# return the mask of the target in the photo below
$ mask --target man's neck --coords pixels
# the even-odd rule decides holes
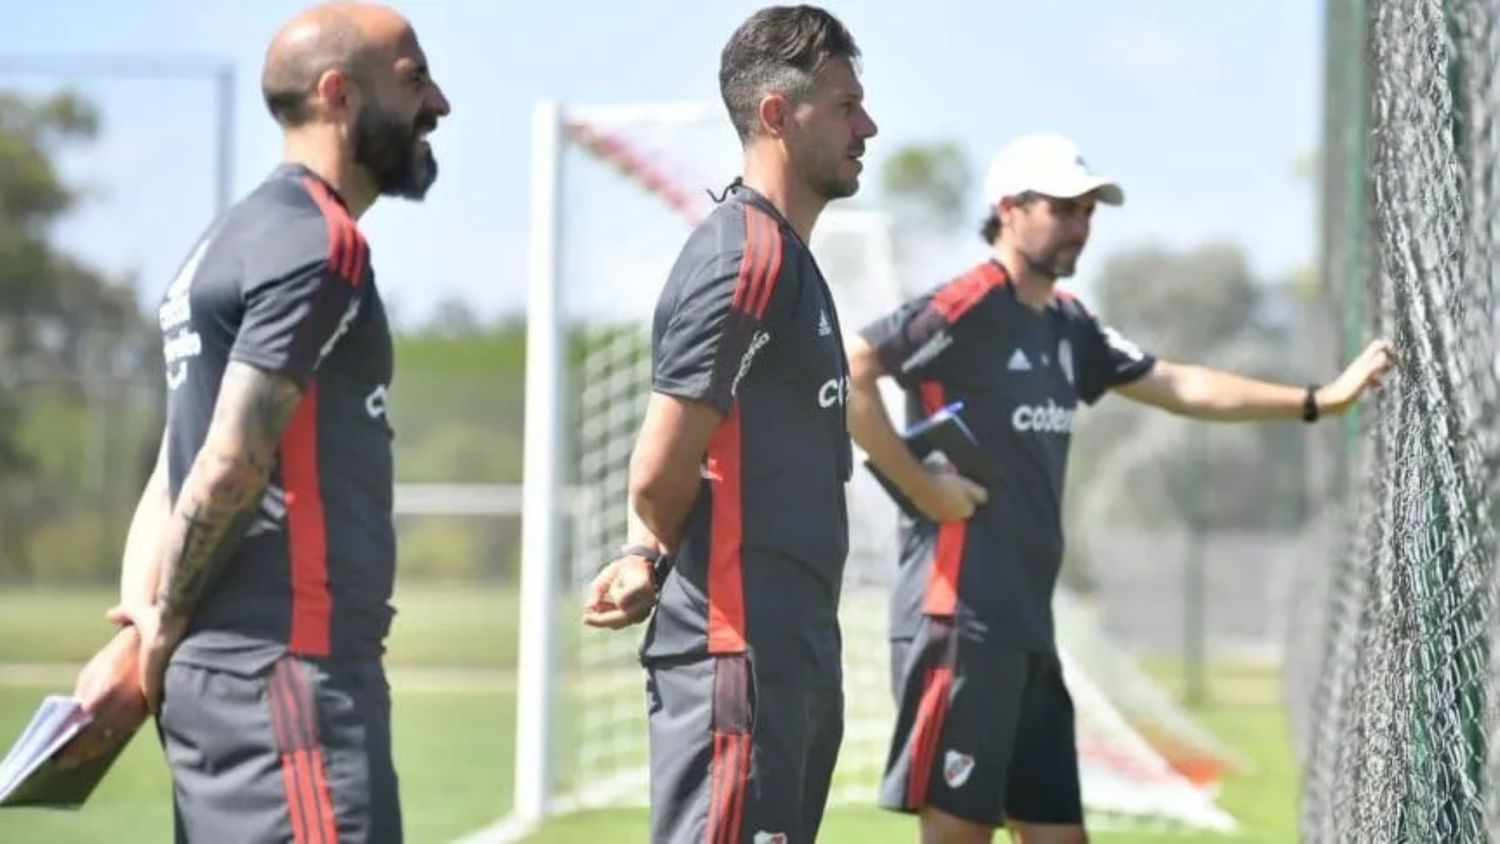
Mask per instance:
[[[787,162],[777,149],[766,148],[762,149],[747,149],[744,160],[743,183],[765,197],[784,217],[804,244],[810,243],[811,231],[827,202],[826,198],[816,195],[802,182],[791,175]]]
[[[350,215],[357,220],[373,205],[378,195],[365,172],[356,165],[337,138],[329,134],[329,129],[310,128],[304,131],[287,133],[284,144],[284,158],[286,162],[302,165],[331,185],[348,208]]]
[[[1056,279],[1035,271],[1020,251],[1002,240],[997,241],[993,249],[994,257],[1006,270],[1015,288],[1018,300],[1038,311],[1045,309],[1052,298]]]

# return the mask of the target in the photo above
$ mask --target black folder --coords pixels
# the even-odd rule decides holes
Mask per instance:
[[[999,477],[997,469],[960,416],[963,406],[961,401],[942,408],[900,435],[909,449],[918,460],[925,463],[943,459],[959,474],[989,489]],[[864,464],[902,510],[915,517],[924,518],[920,510],[883,474],[867,459]]]

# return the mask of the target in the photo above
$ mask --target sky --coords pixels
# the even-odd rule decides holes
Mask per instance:
[[[869,142],[863,189],[851,203],[879,204],[878,169],[903,145],[955,140],[967,154],[975,176],[969,218],[980,219],[979,181],[993,149],[1018,133],[1041,130],[1066,132],[1078,142],[1092,167],[1119,180],[1128,195],[1124,208],[1101,208],[1075,284],[1084,293],[1110,253],[1149,243],[1187,249],[1214,239],[1242,244],[1257,275],[1275,281],[1314,260],[1316,188],[1297,172],[1297,162],[1316,151],[1321,116],[1322,4],[1301,0],[1225,3],[1196,0],[1079,0],[1026,4],[993,0],[832,0],[826,4],[851,30],[863,51],[862,78],[880,134]],[[593,104],[695,101],[717,103],[718,53],[731,30],[761,4],[736,0],[556,0],[552,3],[473,0],[409,0],[392,4],[409,16],[454,111],[431,138],[442,172],[426,202],[382,201],[362,220],[382,290],[398,323],[421,322],[443,302],[455,302],[484,318],[525,308],[532,111],[540,100]],[[84,203],[55,233],[63,246],[114,275],[132,277],[143,302],[153,305],[214,211],[214,86],[208,79],[106,79],[20,70],[47,56],[146,55],[194,56],[234,67],[233,190],[240,196],[261,181],[281,157],[280,138],[260,99],[258,81],[265,45],[281,23],[304,4],[274,0],[142,0],[130,3],[53,0],[8,6],[0,33],[0,86],[40,94],[68,85],[98,105],[103,121],[98,140],[66,149],[58,159],[63,175],[86,190]],[[931,279],[902,280],[909,288],[940,282],[948,267],[933,267]]]

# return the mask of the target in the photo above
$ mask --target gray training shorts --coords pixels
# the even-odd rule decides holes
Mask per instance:
[[[174,658],[167,671],[158,725],[173,779],[176,841],[203,844],[287,842],[294,844],[394,843],[402,840],[401,812],[391,751],[389,690],[380,662],[298,658],[287,654],[266,665],[235,669],[198,664],[207,660]]]

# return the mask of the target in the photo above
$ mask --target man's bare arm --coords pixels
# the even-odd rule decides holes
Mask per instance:
[[[153,602],[160,579],[160,540],[171,515],[168,455],[170,431],[164,430],[155,464],[140,496],[127,532],[120,574],[120,605],[125,606],[147,606]]]
[[[156,600],[163,628],[180,631],[185,627],[203,594],[237,546],[257,510],[269,482],[280,438],[303,394],[295,381],[232,360],[226,368],[214,412],[203,446],[184,480],[160,547],[160,577]]]
[[[929,474],[913,454],[898,434],[881,398],[878,383],[884,372],[874,347],[857,334],[848,343],[847,355],[850,369],[850,392],[848,414],[849,430],[854,440],[868,455],[872,463],[908,497],[914,501],[925,497],[931,482]]]
[[[644,526],[669,553],[675,551],[681,540],[685,523],[699,493],[701,480],[700,467],[709,444],[723,417],[710,405],[653,392],[632,456],[630,471],[630,507]]]
[[[653,392],[631,458],[628,524],[629,545],[641,545],[668,554],[675,552],[681,540],[686,520],[701,489],[700,468],[705,452],[723,417],[710,405]],[[584,624],[614,630],[637,623],[648,616],[656,598],[652,564],[641,556],[627,555],[608,563],[592,580],[585,601]]]
[[[633,553],[624,553],[619,557],[605,564],[590,583],[585,600],[584,623],[589,626],[611,629],[623,628],[643,620],[648,616],[657,598],[656,566],[651,560]],[[632,507],[627,507],[627,548],[643,547],[661,555],[665,550],[663,544],[642,521]]]
[[[919,462],[897,432],[881,398],[878,383],[885,374],[875,349],[863,338],[857,335],[849,341],[847,353],[850,368],[849,429],[854,440],[868,455],[872,463],[914,504],[935,521],[962,521],[971,517],[976,506],[984,504],[988,496],[982,487],[956,474],[931,472]]]
[[[92,719],[64,749],[57,760],[65,768],[91,760],[130,738],[149,712],[141,691],[139,673],[140,632],[132,625],[119,629],[79,672],[73,695],[90,714]],[[108,617],[117,623],[133,620],[129,607],[147,607],[154,598],[159,568],[159,538],[171,512],[167,461],[168,433],[164,430],[156,461],[139,499],[128,530],[121,566],[119,606],[109,611]]]
[[[1158,361],[1141,379],[1113,388],[1125,397],[1182,415],[1217,421],[1293,420],[1301,417],[1307,388],[1264,381],[1213,368]],[[1367,388],[1378,385],[1395,360],[1394,350],[1385,340],[1373,341],[1332,383],[1317,390],[1315,397],[1320,414],[1341,414],[1350,408]]]
[[[1272,383],[1206,367],[1157,361],[1149,372],[1137,380],[1114,388],[1116,392],[1134,401],[1163,409],[1175,414],[1213,421],[1295,420],[1301,416],[1305,387]]]

